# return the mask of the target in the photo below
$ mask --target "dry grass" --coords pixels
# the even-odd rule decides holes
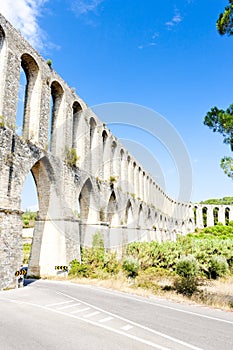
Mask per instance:
[[[102,280],[100,279],[78,278],[68,279],[74,283],[87,284],[110,289],[145,297],[155,296],[158,297],[163,298],[180,303],[197,304],[201,304],[233,312],[233,277],[226,279],[221,279],[209,282],[205,285],[200,287],[200,291],[191,297],[187,297],[177,293],[172,287],[172,279],[163,279],[157,281],[158,285],[158,289],[145,289],[137,286],[136,282],[132,280],[128,281],[122,274],[111,278]]]
[[[233,312],[233,277],[209,281],[209,280],[199,287],[199,292],[195,293],[192,297],[187,297],[177,293],[172,287],[172,278],[161,278],[156,280],[158,288],[144,288],[138,287],[137,280],[129,280],[121,273],[116,276],[111,277],[107,279],[73,278],[68,278],[72,283],[91,285],[110,289],[145,297],[156,296],[180,303],[197,304],[201,304]],[[56,277],[56,280],[63,280],[66,278]]]

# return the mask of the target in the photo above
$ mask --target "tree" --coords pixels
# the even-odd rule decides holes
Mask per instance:
[[[225,111],[216,107],[213,107],[206,115],[204,120],[204,124],[206,125],[215,132],[217,132],[223,135],[223,142],[226,144],[230,145],[232,152],[233,150],[233,104],[231,104]],[[230,157],[224,157],[221,161],[220,165],[223,170],[227,175],[228,176],[233,179],[233,159]]]
[[[233,0],[229,0],[229,6],[225,7],[225,9],[224,13],[220,13],[219,17],[216,23],[216,26],[218,31],[220,35],[228,34],[229,35],[233,35]]]
[[[206,125],[215,132],[218,132],[224,136],[223,142],[230,145],[232,152],[233,150],[233,104],[231,104],[225,111],[214,106],[206,115],[204,120],[204,124]],[[225,7],[224,13],[220,13],[219,17],[216,24],[217,29],[220,35],[228,34],[229,35],[233,35],[233,0],[229,0],[229,5]],[[233,158],[229,157],[224,157],[221,161],[221,167],[227,176],[233,179]]]

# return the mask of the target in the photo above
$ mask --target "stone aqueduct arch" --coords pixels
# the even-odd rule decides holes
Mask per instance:
[[[1,258],[0,279],[0,289],[12,285],[14,281],[14,273],[20,266],[22,259],[22,242],[21,195],[24,182],[29,172],[33,175],[38,193],[39,211],[35,227],[29,266],[29,274],[37,276],[55,275],[55,265],[67,265],[73,258],[80,259],[80,245],[92,245],[92,235],[98,231],[102,233],[106,248],[116,249],[120,255],[122,245],[135,240],[158,240],[175,239],[177,234],[184,234],[204,225],[200,215],[203,207],[198,205],[194,212],[194,206],[190,203],[180,203],[167,196],[151,177],[86,105],[86,104],[8,22],[0,15],[0,144],[0,254]],[[20,70],[24,71],[26,78],[25,102],[22,129],[22,137],[18,135],[15,129],[20,81]],[[66,164],[66,152],[75,148],[78,158],[75,168]],[[233,208],[228,206],[227,214],[229,220],[233,220]],[[219,210],[219,221],[223,220],[222,210],[222,206]],[[81,209],[77,217],[77,207]]]

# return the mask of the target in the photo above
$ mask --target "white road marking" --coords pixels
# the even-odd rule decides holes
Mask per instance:
[[[106,317],[104,318],[99,321],[100,323],[104,323],[109,321],[113,319],[113,317]]]
[[[73,300],[81,302],[86,305],[91,307],[115,318],[122,320],[127,323],[129,323],[134,326],[138,327],[142,329],[150,332],[164,338],[181,345],[185,346],[190,349],[195,350],[204,350],[200,348],[186,342],[182,341],[178,339],[165,334],[158,331],[156,331],[147,327],[132,321],[125,318],[112,313],[104,310],[91,304],[85,302],[66,294],[61,292],[56,292],[56,293],[67,297]]]
[[[172,350],[170,347],[170,349],[166,347],[160,346],[160,345],[144,339],[119,330],[113,328],[106,325],[103,325],[98,322],[87,319],[68,313],[54,309],[41,305],[27,302],[23,302],[23,304],[36,307],[42,309],[59,314],[64,316],[73,318],[79,320],[79,321],[88,323],[95,326],[103,328],[117,334],[127,337],[144,344],[150,346],[159,350]],[[15,302],[15,300],[5,299],[6,300],[10,301]]]
[[[47,303],[46,307],[50,307],[60,305],[70,303],[74,301],[71,300],[69,301],[63,301],[58,303],[48,304]]]
[[[128,324],[120,328],[123,330],[127,331],[133,328],[133,326]]]
[[[73,307],[80,305],[80,303],[74,303],[76,304],[72,304],[61,307],[58,308],[58,310],[61,310]]]
[[[96,311],[91,313],[83,316],[86,318],[89,318],[96,315],[100,314],[100,311]]]
[[[75,310],[71,312],[71,314],[83,312],[91,309],[89,308],[91,307],[86,307],[86,308]]]

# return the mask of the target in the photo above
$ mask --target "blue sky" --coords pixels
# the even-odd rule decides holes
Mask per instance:
[[[209,198],[232,195],[232,181],[224,174],[219,165],[221,158],[225,155],[231,155],[230,148],[222,143],[222,137],[214,133],[203,125],[203,119],[207,111],[214,106],[225,108],[233,101],[233,38],[220,36],[216,30],[215,23],[218,16],[227,4],[227,0],[188,0],[164,1],[149,0],[145,1],[133,0],[46,0],[5,0],[0,6],[0,10],[37,48],[45,58],[52,58],[53,67],[80,96],[91,106],[114,102],[138,104],[156,111],[170,122],[179,134],[185,144],[191,160],[193,171],[193,189],[191,200],[196,201]],[[129,140],[127,145],[144,166],[164,187],[171,196],[177,196],[177,170],[171,157],[158,140],[153,140],[133,127],[119,126],[112,126],[113,131],[120,138]],[[159,163],[163,180],[157,178],[156,169],[139,144],[144,145]],[[23,197],[24,206],[30,206],[32,200],[28,184]]]

